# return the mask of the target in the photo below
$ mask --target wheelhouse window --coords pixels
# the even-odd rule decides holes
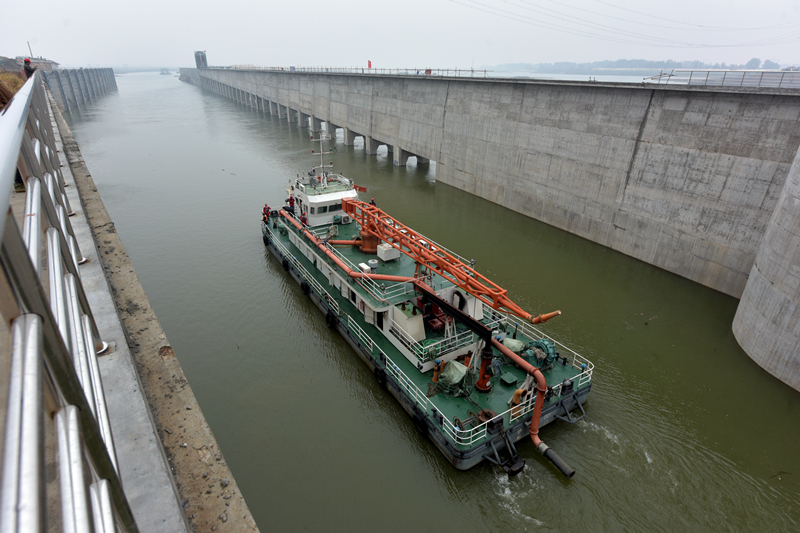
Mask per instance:
[[[328,207],[326,206],[321,206],[317,208],[317,214],[322,214],[327,212],[328,211]]]
[[[315,213],[315,209],[316,208],[312,207],[310,209],[310,214],[314,215]]]
[[[336,204],[333,204],[329,206],[329,211],[331,212],[338,211],[342,210],[342,204],[340,203]]]

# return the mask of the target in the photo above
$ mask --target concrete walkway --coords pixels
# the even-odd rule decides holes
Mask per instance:
[[[51,115],[62,172],[67,184],[66,191],[70,205],[76,214],[70,220],[82,254],[90,260],[80,267],[81,279],[101,336],[109,345],[109,350],[98,358],[119,465],[121,480],[140,532],[177,532],[190,530],[181,509],[177,491],[170,474],[168,464],[144,398],[141,385],[133,361],[96,249],[64,147],[55,118]]]

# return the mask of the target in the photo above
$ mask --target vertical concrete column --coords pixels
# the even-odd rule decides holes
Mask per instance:
[[[331,136],[331,137],[334,141],[336,137],[336,126],[332,123],[329,121],[325,121],[325,126],[326,134]]]
[[[348,146],[352,145],[354,144],[354,140],[356,136],[355,132],[352,132],[349,127],[345,127],[344,130],[344,144]]]
[[[777,204],[763,238],[734,318],[732,329],[737,342],[753,360],[768,372],[796,390],[800,390],[800,150],[798,150]]]
[[[298,122],[300,127],[309,127],[309,121],[310,115],[309,115],[298,110]]]
[[[367,155],[375,155],[379,146],[379,142],[371,137],[373,136],[366,135],[365,138],[365,149]]]
[[[322,122],[321,120],[317,118],[312,114],[311,117],[311,126],[313,133],[317,133],[321,132],[322,128]]]
[[[98,85],[102,93],[105,94],[108,92],[108,88],[104,74],[103,70],[99,69],[95,71],[95,78]]]
[[[67,73],[69,83],[71,90],[73,93],[73,97],[76,107],[80,107],[81,105],[85,104],[82,93],[78,84],[77,75],[74,70],[68,70]]]
[[[66,93],[64,89],[64,86],[60,71],[56,70],[55,73],[57,82],[61,95],[63,99],[63,107],[67,112],[71,112],[69,102],[67,98]]]
[[[96,96],[98,96],[103,93],[100,88],[97,78],[95,69],[90,69],[87,73],[89,81]]]
[[[87,92],[89,95],[91,101],[95,100],[98,96],[92,83],[90,75],[91,73],[90,69],[86,69],[81,71],[85,86],[87,88]]]
[[[410,154],[406,151],[401,149],[399,145],[395,145],[393,149],[393,162],[395,166],[405,166],[407,162],[408,158]]]
[[[288,109],[287,107],[280,104],[277,104],[278,113],[278,117],[280,118],[284,118],[288,117]]]

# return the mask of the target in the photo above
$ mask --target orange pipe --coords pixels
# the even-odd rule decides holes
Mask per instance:
[[[356,245],[362,241],[348,240],[330,240],[329,239],[328,244],[335,245]]]
[[[324,243],[318,239],[307,230],[303,229],[302,225],[287,214],[282,209],[279,213],[299,230],[313,243],[331,259],[343,270],[352,278],[365,278],[382,281],[405,282],[413,281],[414,278],[401,276],[396,276],[376,274],[368,274],[354,271],[350,268],[334,254],[326,248]]]
[[[531,422],[529,432],[534,443],[538,447],[541,442],[538,436],[539,428],[539,424],[542,408],[547,390],[546,380],[540,370],[509,349],[500,342],[496,338],[492,337],[492,345],[508,357],[536,379],[537,387],[537,396],[535,401],[534,412]]]
[[[537,388],[537,394],[534,407],[534,410],[529,429],[529,433],[534,444],[541,453],[549,460],[570,480],[574,475],[576,471],[568,465],[556,454],[554,450],[548,447],[538,436],[540,419],[544,401],[547,390],[546,380],[540,370],[529,363],[506,347],[500,342],[496,338],[492,337],[492,345],[516,363],[528,373],[536,378]]]
[[[531,318],[530,321],[534,324],[543,323],[552,318],[558,316],[562,314],[560,310],[556,311]]]

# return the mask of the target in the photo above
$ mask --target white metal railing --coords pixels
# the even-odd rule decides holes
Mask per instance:
[[[667,72],[663,71],[658,75],[643,79],[658,84],[672,84],[710,86],[745,87],[756,88],[781,88],[800,89],[800,71],[748,70],[694,70],[674,69]]]
[[[393,76],[460,77],[480,77],[487,78],[492,71],[481,69],[475,69],[403,68],[389,69],[385,68],[355,67],[299,67],[295,66],[281,67],[270,67],[247,64],[243,64],[226,67],[207,67],[211,69],[255,70],[280,72],[318,73],[335,74],[363,74]]]
[[[113,510],[112,530],[138,531],[120,481],[96,354],[107,347],[101,339],[82,286],[78,266],[82,259],[68,216],[72,213],[66,198],[46,93],[38,71],[27,81],[0,116],[0,212],[0,310],[11,332],[10,372],[0,487],[0,532],[43,531],[45,524],[45,478],[56,477],[61,485],[61,526],[67,531],[105,531],[96,516],[112,516],[100,506]],[[56,427],[58,472],[46,472],[42,416],[52,417]],[[10,192],[14,189],[17,171],[25,184],[26,196],[23,228],[20,232],[10,208]],[[41,253],[46,250],[49,291],[48,300],[41,282]],[[86,502],[87,490],[93,494],[91,517]]]
[[[386,358],[386,369],[390,374],[394,376],[396,381],[423,410],[424,411],[428,412],[432,404],[425,394],[414,383],[390,358]]]
[[[401,342],[420,362],[426,362],[431,360],[431,355],[446,354],[475,342],[475,336],[473,332],[468,330],[442,339],[436,342],[427,344],[417,341],[396,322],[393,320],[391,325],[390,332],[396,336]]]
[[[270,235],[270,240],[280,251],[285,258],[300,272],[310,285],[329,305],[333,309],[335,313],[339,314],[339,306],[338,302],[308,271],[300,261],[292,254],[288,250],[273,233],[270,227],[266,224],[266,228]]]
[[[592,377],[594,367],[593,363],[563,343],[553,338],[534,325],[515,317],[500,311],[495,310],[483,303],[483,311],[485,319],[493,316],[498,318],[490,319],[488,325],[492,330],[502,325],[506,331],[518,327],[520,332],[525,336],[531,339],[537,339],[546,338],[554,342],[557,348],[565,350],[569,353],[568,362],[575,369],[581,371],[577,378],[576,387],[582,386],[590,381]],[[560,384],[554,387],[560,387]]]
[[[348,327],[352,330],[362,343],[372,352],[374,343],[370,336],[366,334],[353,317],[347,314],[348,323]]]

